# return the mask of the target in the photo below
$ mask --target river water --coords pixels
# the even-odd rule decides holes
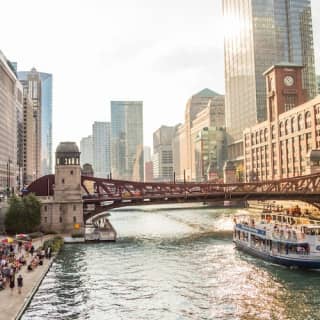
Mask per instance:
[[[265,262],[235,250],[231,239],[232,215],[238,210],[232,209],[212,209],[195,207],[191,208],[183,207],[178,209],[153,206],[113,212],[110,220],[118,232],[119,240],[115,243],[105,243],[82,245],[66,245],[54,263],[24,315],[22,320],[49,319],[116,319],[130,320],[179,319],[239,319],[243,320],[266,319],[320,320],[320,272],[310,271],[292,270]]]

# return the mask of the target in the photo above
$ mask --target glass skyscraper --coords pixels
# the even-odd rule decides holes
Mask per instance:
[[[311,7],[310,0],[223,0],[223,10],[225,21],[225,70],[226,92],[226,124],[229,135],[229,143],[242,139],[243,129],[252,126],[258,122],[266,120],[266,87],[263,72],[276,63],[287,62],[304,65],[303,79],[308,98],[313,98],[316,94],[316,78],[315,73]]]
[[[110,161],[110,122],[94,122],[92,129],[92,139],[93,161],[93,165],[94,173],[96,177],[106,178],[110,173],[111,168]]]
[[[41,82],[41,175],[46,175],[52,173],[52,74],[40,72],[38,72]],[[19,80],[25,81],[28,80],[29,71],[19,71],[18,74]]]
[[[111,157],[112,174],[113,178],[128,180],[144,181],[144,171],[143,148],[143,101],[111,101],[111,137],[112,159]]]

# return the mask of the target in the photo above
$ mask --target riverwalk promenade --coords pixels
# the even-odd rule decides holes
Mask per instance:
[[[25,307],[28,304],[51,265],[53,258],[49,259],[43,259],[43,265],[39,265],[32,271],[27,271],[27,266],[22,267],[17,276],[21,274],[23,278],[23,287],[20,295],[18,292],[17,283],[12,293],[9,284],[6,288],[0,291],[0,320],[9,320],[20,319],[20,318]],[[33,239],[33,244],[36,249],[41,246],[43,242],[54,237],[56,235],[47,235],[37,239]],[[32,258],[30,254],[26,259],[28,265]]]

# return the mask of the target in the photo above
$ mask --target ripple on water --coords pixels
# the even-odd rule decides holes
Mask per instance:
[[[117,243],[111,244],[73,245],[66,246],[56,260],[43,282],[22,319],[95,319],[132,319],[137,320],[170,319],[233,319],[249,320],[281,319],[285,320],[320,319],[318,308],[320,300],[320,273],[293,271],[261,261],[233,249],[230,234],[230,212],[210,209],[196,210],[185,209],[176,211],[169,211],[157,209],[149,214],[144,211],[120,212],[114,215],[114,225],[122,236]]]

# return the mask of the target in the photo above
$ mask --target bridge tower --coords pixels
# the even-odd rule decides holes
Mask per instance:
[[[60,228],[56,224],[56,229],[60,229],[60,231],[71,233],[83,232],[83,206],[81,184],[81,177],[80,154],[79,150],[75,142],[61,142],[56,150],[55,182],[54,191],[54,202],[59,212],[58,212]],[[57,215],[57,211],[55,215]]]

